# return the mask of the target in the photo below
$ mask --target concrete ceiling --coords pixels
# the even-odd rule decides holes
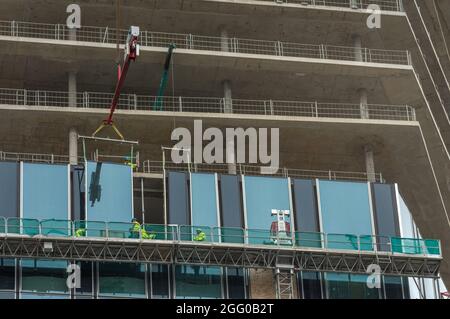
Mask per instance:
[[[194,0],[156,0],[134,1],[122,1],[121,21],[122,29],[132,25],[137,25],[146,30],[216,36],[220,35],[222,29],[226,29],[229,36],[271,40],[278,40],[305,43],[321,43],[339,45],[352,45],[352,34],[360,34],[364,46],[383,49],[407,49],[414,45],[404,13],[386,13],[382,16],[380,29],[368,29],[366,22],[368,14],[353,10],[325,9],[318,7],[286,7],[269,3],[262,5],[249,2],[237,2]],[[48,23],[65,23],[67,17],[66,6],[74,1],[62,1],[54,2],[46,0],[3,0],[0,4],[0,19],[22,21]],[[91,26],[116,27],[115,0],[82,0],[77,2],[82,8],[82,25]]]
[[[166,94],[190,96],[223,96],[222,83],[226,79],[231,80],[234,98],[298,100],[318,100],[326,102],[359,102],[358,89],[363,86],[369,90],[369,103],[392,104],[409,104],[416,107],[422,107],[422,98],[418,90],[412,91],[408,88],[417,85],[411,69],[406,66],[390,66],[361,64],[349,62],[335,62],[295,58],[249,55],[245,56],[227,53],[194,51],[177,49],[174,58],[173,76]],[[7,45],[0,46],[0,87],[55,90],[67,90],[67,72],[71,69],[78,71],[78,90],[112,92],[115,85],[114,45],[86,45],[78,43],[67,42],[63,45],[50,41],[14,41],[4,37],[0,37]],[[125,91],[132,93],[153,95],[157,91],[166,49],[143,47],[138,61],[132,65],[127,79]]]

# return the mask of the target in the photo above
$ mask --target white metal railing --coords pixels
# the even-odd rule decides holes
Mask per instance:
[[[220,173],[229,173],[231,168],[234,174],[251,175],[261,175],[261,166],[256,165],[240,164],[221,164],[215,163],[211,164],[201,163],[178,163],[148,160],[142,161],[142,172],[146,173],[161,174],[164,170],[171,171],[201,172]],[[385,181],[381,173],[369,174],[365,172],[354,172],[327,170],[317,170],[299,169],[285,168],[283,167],[278,169],[278,171],[272,174],[263,174],[266,175],[311,179],[345,180],[362,181],[374,181],[384,183]]]
[[[305,6],[309,5],[314,6],[321,6],[334,7],[356,9],[367,9],[369,5],[374,4],[379,6],[381,10],[387,11],[402,12],[404,11],[402,0],[255,0],[255,2],[261,1],[262,2],[270,2],[278,4],[297,4]]]
[[[231,99],[212,97],[183,97],[179,96],[171,97],[166,96],[161,99],[162,110],[173,112],[231,113],[241,114],[311,117],[316,118],[343,118],[358,119],[416,121],[415,109],[407,105],[392,105],[372,104],[364,105],[348,103],[321,103],[314,101],[307,102],[303,101],[257,100]],[[109,108],[113,95],[112,93],[89,92],[81,92],[71,93],[59,91],[45,91],[18,89],[0,88],[0,104],[11,105],[58,107],[97,108]],[[152,111],[156,100],[156,96],[129,94],[122,94],[119,100],[118,109],[131,110]]]
[[[142,46],[167,48],[172,42],[180,49],[232,52],[235,53],[296,57],[350,61],[406,65],[411,65],[408,50],[388,50],[350,47],[321,44],[303,44],[279,41],[246,39],[231,37],[222,37],[204,36],[189,34],[169,33],[146,31],[142,31],[139,41]],[[118,37],[120,43],[125,43],[128,30],[119,30],[106,27],[84,26],[78,30],[68,28],[63,24],[47,24],[12,21],[0,21],[0,36],[35,38],[58,40],[70,40],[90,42],[115,44]]]
[[[334,180],[358,180],[365,181],[369,180],[384,183],[385,181],[381,173],[369,174],[362,172],[352,172],[328,170],[313,170],[285,168],[281,168],[276,173],[271,174],[275,176],[292,177],[310,179],[316,178]],[[229,172],[230,166],[227,164],[206,164],[204,163],[178,164],[166,161],[164,162],[160,161],[144,160],[141,166],[138,166],[138,171],[145,173],[151,173],[160,174],[165,170],[179,171],[202,172],[210,172],[225,173]],[[69,155],[64,155],[11,152],[0,151],[0,161],[26,162],[56,164],[69,164]],[[261,175],[261,166],[242,164],[235,164],[235,170],[236,174],[257,175]],[[80,163],[84,162],[84,157],[77,157]],[[95,155],[92,159],[95,160]]]

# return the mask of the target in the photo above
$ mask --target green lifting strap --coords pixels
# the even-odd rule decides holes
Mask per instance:
[[[158,92],[155,102],[153,106],[153,110],[155,110],[159,111],[163,109],[163,96],[166,88],[169,75],[170,64],[172,59],[173,51],[176,47],[177,46],[173,43],[169,45],[169,47],[168,54],[167,54],[164,66],[163,74],[162,75]]]

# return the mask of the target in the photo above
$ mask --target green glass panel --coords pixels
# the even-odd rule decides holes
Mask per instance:
[[[191,266],[187,265],[176,266],[175,270],[176,296],[178,298],[194,299],[201,298],[213,299],[214,298],[222,298],[222,290],[221,283],[222,271],[220,267]]]
[[[180,239],[186,241],[210,242],[214,242],[214,238],[218,239],[218,234],[214,232],[214,229],[210,227],[204,226],[193,226],[183,225],[185,226],[180,226]]]
[[[337,249],[354,250],[358,250],[359,249],[358,244],[358,236],[350,234],[327,234],[327,246],[328,248]]]
[[[299,232],[295,233],[296,242],[296,246],[305,247],[318,248],[322,248],[323,236],[321,233],[309,232]]]
[[[1,217],[0,218],[0,233],[6,233],[6,219]]]
[[[93,221],[74,221],[75,236],[88,237],[106,237],[107,233],[106,228],[107,230],[106,224],[105,222]]]
[[[365,251],[372,251],[374,250],[374,246],[373,237],[369,235],[361,235],[363,236],[359,236],[359,245],[360,250]]]
[[[424,244],[426,248],[427,253],[431,255],[439,255],[441,254],[438,240],[426,239],[424,240]]]
[[[22,291],[43,292],[48,293],[69,292],[66,284],[67,274],[66,270],[67,266],[67,261],[38,260],[21,260],[22,274]]]
[[[131,297],[140,298],[145,297],[145,276],[146,268],[144,264],[112,263],[99,263],[99,294],[106,296]]]
[[[49,236],[60,236],[67,237],[72,235],[72,225],[71,221],[65,220],[59,220],[51,219],[49,220],[45,220],[41,221],[41,227],[42,235]]]
[[[139,238],[139,232],[132,231],[134,226],[132,223],[110,222],[108,223],[107,224],[108,232],[108,236],[111,238]]]
[[[408,254],[422,254],[421,241],[418,239],[393,237],[391,240],[392,244],[392,251],[394,252]]]
[[[177,233],[177,229],[176,226],[172,226],[151,224],[145,224],[143,227],[148,235],[150,236],[150,239],[161,240],[176,240],[177,236],[176,231]]]
[[[220,228],[221,242],[228,243],[244,243],[244,230],[240,228],[230,228],[222,227],[224,228]]]

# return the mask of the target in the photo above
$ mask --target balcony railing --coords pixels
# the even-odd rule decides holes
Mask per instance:
[[[173,43],[180,49],[230,52],[235,53],[293,57],[333,60],[365,62],[404,65],[411,65],[409,50],[388,50],[350,47],[321,44],[303,44],[280,41],[245,39],[233,37],[228,38],[188,34],[141,31],[139,42],[142,46],[166,48]],[[65,24],[46,24],[11,21],[0,21],[0,36],[4,36],[60,40],[67,40],[100,43],[115,44],[118,37],[121,44],[126,42],[127,30],[118,30],[107,27],[84,26],[79,30],[67,28]]]
[[[441,256],[441,248],[439,240],[366,235],[342,234],[327,234],[319,232],[281,232],[268,230],[184,225],[137,224],[121,222],[109,222],[76,220],[78,221],[48,219],[44,220],[0,217],[0,233],[7,236],[22,235],[33,237],[39,236],[48,237],[97,238],[122,239],[139,239],[144,241],[151,240],[195,242],[201,244],[235,244],[265,246],[275,246],[297,248],[329,249],[362,252],[379,251],[414,255]]]
[[[335,171],[331,170],[311,170],[303,169],[281,168],[269,175],[273,176],[309,179],[342,180],[357,181],[375,181],[381,183],[385,182],[381,173],[370,174],[363,172]],[[178,163],[146,160],[142,162],[142,172],[147,173],[162,174],[164,170],[169,171],[199,172],[220,173],[224,173],[226,174],[230,172],[230,164],[223,164],[189,163]],[[261,166],[242,164],[233,164],[232,168],[235,174],[241,175],[261,175]]]
[[[416,121],[415,108],[407,105],[393,105],[371,104],[364,105],[348,103],[321,103],[314,101],[249,100],[239,99],[230,99],[210,97],[186,97],[177,96],[173,97],[165,97],[161,99],[162,110],[172,112],[228,113],[243,114],[305,117],[320,118],[337,118],[383,120]],[[83,92],[71,93],[58,91],[43,91],[0,88],[0,104],[14,105],[60,107],[97,108],[105,109],[110,107],[113,94],[96,92]],[[117,109],[129,110],[152,111],[157,97],[143,95],[129,94],[122,94]]]
[[[274,176],[313,179],[341,180],[364,181],[375,181],[381,184],[385,182],[381,173],[375,173],[373,176],[364,172],[352,172],[328,170],[313,170],[284,168],[280,168],[277,172],[272,174]],[[177,171],[229,173],[229,166],[226,164],[178,164],[167,162],[145,160],[142,164],[137,159],[137,171],[145,173],[162,174],[164,170],[164,166],[168,170]],[[45,154],[28,153],[8,152],[0,151],[0,161],[10,161],[17,162],[22,161],[35,163],[58,164],[69,164],[69,156],[65,155]],[[261,166],[236,164],[236,174],[251,175],[261,175]],[[91,158],[87,159],[95,161],[101,160],[97,154],[93,153]],[[77,161],[82,164],[85,159],[80,156]],[[114,156],[115,159],[121,159],[123,164],[125,157]]]
[[[261,1],[262,2],[270,2],[278,4],[296,4],[304,6],[319,6],[344,8],[357,9],[367,9],[369,5],[374,4],[379,6],[381,10],[386,11],[403,12],[404,8],[401,0],[255,0],[255,2]]]

